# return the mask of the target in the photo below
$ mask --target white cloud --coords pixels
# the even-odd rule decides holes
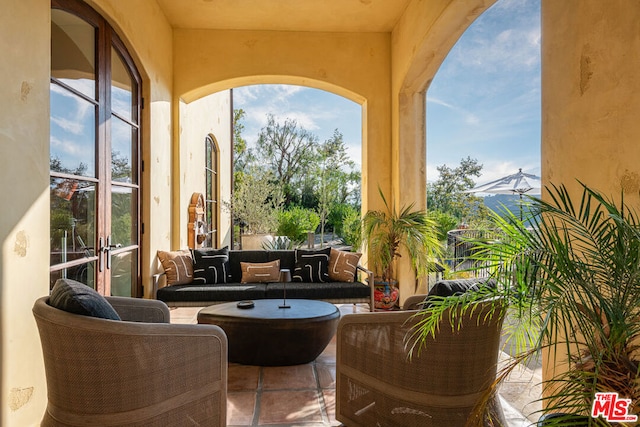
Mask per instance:
[[[260,86],[245,86],[241,87],[235,88],[234,87],[233,92],[234,103],[242,105],[246,104],[251,101],[257,99],[257,95],[256,93],[259,87]]]
[[[528,70],[539,66],[540,56],[540,21],[539,2],[528,0],[500,0],[480,17],[467,31],[452,51],[451,58],[455,64],[454,68],[463,67],[474,67],[477,73],[490,73],[508,71],[514,72]]]
[[[427,103],[431,103],[439,105],[447,108],[454,112],[459,114],[462,118],[465,124],[473,126],[481,124],[481,119],[475,114],[463,108],[444,101],[440,99],[427,96]]]
[[[77,121],[74,119],[68,119],[56,116],[52,116],[51,121],[66,132],[77,135],[83,134],[84,128],[84,123]]]

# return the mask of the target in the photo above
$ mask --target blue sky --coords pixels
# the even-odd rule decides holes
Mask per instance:
[[[483,175],[475,181],[479,184],[516,172],[520,168],[529,173],[540,174],[540,0],[500,0],[473,23],[450,52],[427,91],[427,180],[432,181],[437,179],[436,167],[443,164],[453,167],[459,165],[461,159],[470,156],[483,164]],[[329,139],[336,128],[343,134],[351,156],[357,164],[361,164],[361,107],[356,103],[324,91],[297,86],[277,85],[260,85],[234,88],[234,108],[243,108],[246,112],[244,137],[251,143],[255,142],[270,113],[282,121],[286,118],[296,119],[299,125],[317,135],[321,141]]]

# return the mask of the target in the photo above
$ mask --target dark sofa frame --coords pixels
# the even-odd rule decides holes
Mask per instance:
[[[229,255],[229,277],[226,284],[194,284],[163,286],[164,278],[164,273],[154,274],[152,282],[152,295],[157,299],[163,301],[170,307],[194,307],[207,306],[232,301],[266,299],[280,299],[284,297],[285,287],[287,299],[307,299],[320,300],[332,303],[368,303],[372,312],[374,308],[374,282],[373,273],[359,265],[357,271],[358,280],[352,283],[346,282],[308,283],[304,282],[272,283],[240,283],[242,275],[240,262],[247,262],[256,263],[280,260],[280,268],[294,271],[295,263],[295,250],[230,250]]]

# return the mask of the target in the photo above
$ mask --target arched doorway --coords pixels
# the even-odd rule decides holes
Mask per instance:
[[[50,281],[52,286],[56,279],[66,277],[80,281],[106,295],[141,296],[139,264],[140,248],[140,132],[141,80],[133,61],[120,39],[105,19],[83,2],[74,0],[53,0],[51,16],[51,121],[50,152],[51,236]]]

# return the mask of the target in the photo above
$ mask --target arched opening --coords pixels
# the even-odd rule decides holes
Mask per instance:
[[[225,96],[230,98],[229,108],[223,115],[231,113],[231,118],[242,108],[248,113],[243,122],[242,138],[246,138],[249,149],[256,153],[256,145],[261,132],[266,129],[269,116],[277,126],[295,121],[297,136],[309,137],[312,144],[309,150],[282,152],[283,168],[290,166],[285,158],[291,154],[298,155],[301,163],[282,171],[278,179],[286,178],[283,188],[292,189],[285,207],[300,207],[322,212],[321,206],[325,206],[323,224],[328,226],[327,231],[335,231],[332,227],[340,209],[356,209],[359,216],[361,207],[360,172],[362,163],[363,125],[362,106],[351,99],[359,97],[342,89],[322,90],[309,85],[302,86],[271,83],[267,84],[238,86],[231,90],[222,90],[194,99],[194,92],[186,96],[191,102],[180,102],[180,181],[176,191],[185,197],[193,192],[204,192],[205,188],[193,188],[196,178],[190,179],[193,162],[199,163],[198,154],[193,152],[192,145],[198,128],[203,128],[202,121],[193,118],[206,116],[208,121],[221,119],[205,115],[204,111],[219,111]],[[239,137],[237,127],[229,133],[215,131],[220,169],[218,174],[219,234],[219,245],[239,248],[239,237],[233,237],[234,227],[231,218],[232,210],[226,207],[232,197],[234,177],[238,179],[238,164],[247,169],[259,166],[264,172],[272,157],[263,155],[261,164],[248,165],[242,154],[234,151],[233,141]],[[341,172],[348,184],[337,191],[325,193],[325,204],[319,198],[317,188],[327,183],[317,180],[319,162],[313,161],[321,148],[330,142],[340,149],[343,156]],[[222,85],[209,85],[208,91],[219,89]],[[336,92],[349,95],[349,97],[339,96]],[[270,172],[276,172],[277,167],[272,167]],[[199,96],[205,91],[197,90]],[[273,234],[277,234],[277,229],[272,229]],[[324,84],[318,86],[329,87]]]
[[[444,60],[427,91],[427,180],[433,183],[438,177],[437,166],[444,165],[455,168],[463,158],[471,157],[483,166],[479,176],[471,177],[479,183],[487,182],[515,172],[520,168],[529,173],[540,174],[541,88],[540,35],[540,1],[515,2],[500,0],[479,17],[463,34]]]

